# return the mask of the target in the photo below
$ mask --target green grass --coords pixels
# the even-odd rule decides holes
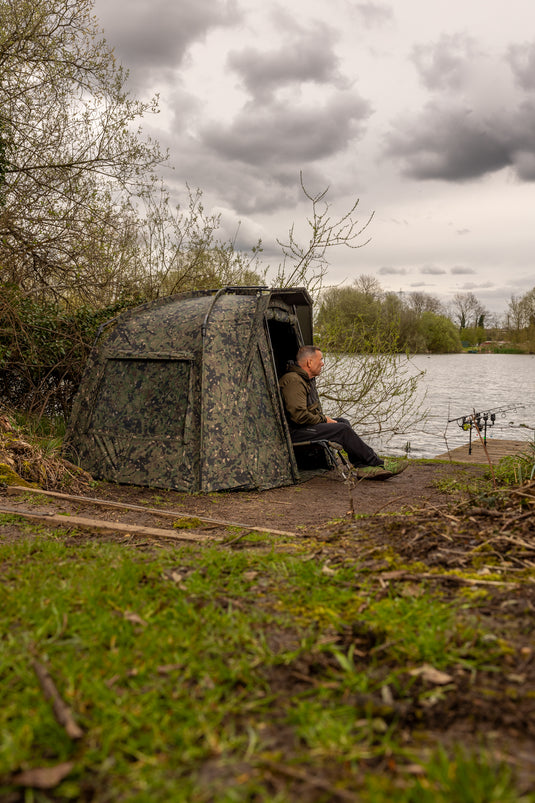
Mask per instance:
[[[15,409],[10,409],[9,414],[17,424],[17,426],[27,434],[39,437],[44,437],[63,438],[67,428],[67,419],[64,414],[50,415],[33,414]]]
[[[377,594],[371,578],[352,567],[340,567],[326,573],[319,562],[274,552],[259,556],[218,547],[144,553],[129,547],[99,543],[81,545],[68,538],[42,535],[0,548],[0,608],[2,620],[0,651],[0,797],[13,793],[12,773],[72,760],[74,769],[51,793],[28,789],[24,801],[75,800],[206,803],[213,801],[295,801],[300,797],[283,773],[274,786],[273,766],[334,775],[332,784],[359,785],[359,801],[495,801],[497,796],[458,796],[461,774],[468,790],[481,767],[480,757],[455,763],[455,777],[446,783],[443,753],[432,750],[423,768],[424,780],[408,776],[401,787],[384,777],[379,784],[373,767],[379,761],[411,762],[386,687],[401,704],[429,693],[412,686],[408,671],[427,663],[445,671],[461,665],[479,670],[501,660],[502,649],[463,608],[463,598],[455,605],[424,589],[420,595]],[[32,668],[33,656],[46,666],[85,734],[73,743],[55,719]],[[502,775],[503,801],[514,801],[511,777]],[[329,791],[319,791],[315,801],[331,801]],[[432,789],[440,789],[440,796],[430,797]]]
[[[495,470],[495,474],[497,479],[501,484],[509,486],[522,484],[523,482],[531,480],[535,477],[535,442],[526,442],[525,449],[522,454],[502,458]]]
[[[513,786],[510,768],[502,763],[496,764],[483,755],[466,754],[458,747],[452,756],[448,755],[445,750],[439,749],[427,766],[427,771],[423,780],[418,780],[406,790],[399,791],[395,798],[396,803],[457,803],[527,803],[532,797],[528,795],[518,795]],[[385,799],[382,781],[374,778],[368,781],[369,803],[382,803]]]
[[[477,496],[486,493],[490,493],[493,487],[490,474],[483,476],[472,477],[469,472],[460,470],[456,474],[444,477],[433,481],[433,485],[442,493],[454,495],[462,494],[464,495]]]

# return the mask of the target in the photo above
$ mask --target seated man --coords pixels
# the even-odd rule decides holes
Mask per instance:
[[[299,349],[295,363],[290,365],[287,372],[280,378],[279,383],[289,424],[291,437],[294,443],[318,440],[329,440],[340,444],[347,453],[350,461],[357,470],[358,476],[370,479],[386,479],[404,470],[407,466],[407,461],[388,460],[387,465],[354,431],[348,421],[342,418],[333,419],[323,414],[315,384],[315,379],[320,373],[324,364],[321,350],[314,346],[304,346]]]

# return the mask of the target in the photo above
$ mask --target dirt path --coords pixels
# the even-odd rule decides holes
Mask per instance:
[[[485,475],[485,467],[430,463],[418,463],[410,466],[405,472],[387,481],[361,481],[352,489],[334,471],[315,477],[301,484],[264,491],[224,492],[196,496],[175,492],[102,484],[97,490],[97,495],[116,500],[163,506],[197,515],[211,516],[257,526],[266,526],[286,530],[322,526],[331,521],[346,518],[353,499],[354,514],[394,513],[451,502],[451,495],[439,490],[441,482],[466,484],[472,478]]]
[[[205,495],[192,495],[171,491],[101,483],[83,495],[148,508],[156,508],[257,527],[312,535],[329,524],[346,520],[352,508],[356,516],[380,513],[410,512],[421,508],[432,509],[451,503],[451,495],[441,490],[441,486],[456,484],[461,487],[486,473],[484,466],[460,465],[446,463],[414,463],[401,474],[387,481],[374,481],[362,480],[352,487],[335,472],[328,472],[297,485],[261,491],[222,492]],[[148,526],[154,525],[154,520],[143,511],[113,512],[108,508],[84,503],[39,496],[32,500],[31,509],[47,512],[93,517]],[[0,496],[11,509],[28,510],[28,502],[23,495],[4,492]],[[0,539],[7,537],[6,526],[0,530]]]

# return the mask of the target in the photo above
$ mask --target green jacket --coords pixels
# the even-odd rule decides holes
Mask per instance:
[[[309,378],[307,373],[298,365],[294,365],[279,379],[279,384],[290,426],[296,427],[326,423],[326,417],[322,411],[314,379]]]

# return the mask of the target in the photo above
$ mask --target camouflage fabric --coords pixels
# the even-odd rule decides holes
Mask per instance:
[[[282,343],[302,344],[295,301],[311,315],[311,302],[306,291],[292,289],[291,304],[284,304],[285,291],[271,291],[266,288],[226,288],[222,290],[176,295],[129,311],[105,325],[92,352],[75,402],[66,439],[68,454],[97,478],[118,482],[194,492],[236,488],[268,488],[293,483],[299,476],[277,384],[276,350],[283,350]],[[277,323],[267,321],[271,300],[277,309]]]

